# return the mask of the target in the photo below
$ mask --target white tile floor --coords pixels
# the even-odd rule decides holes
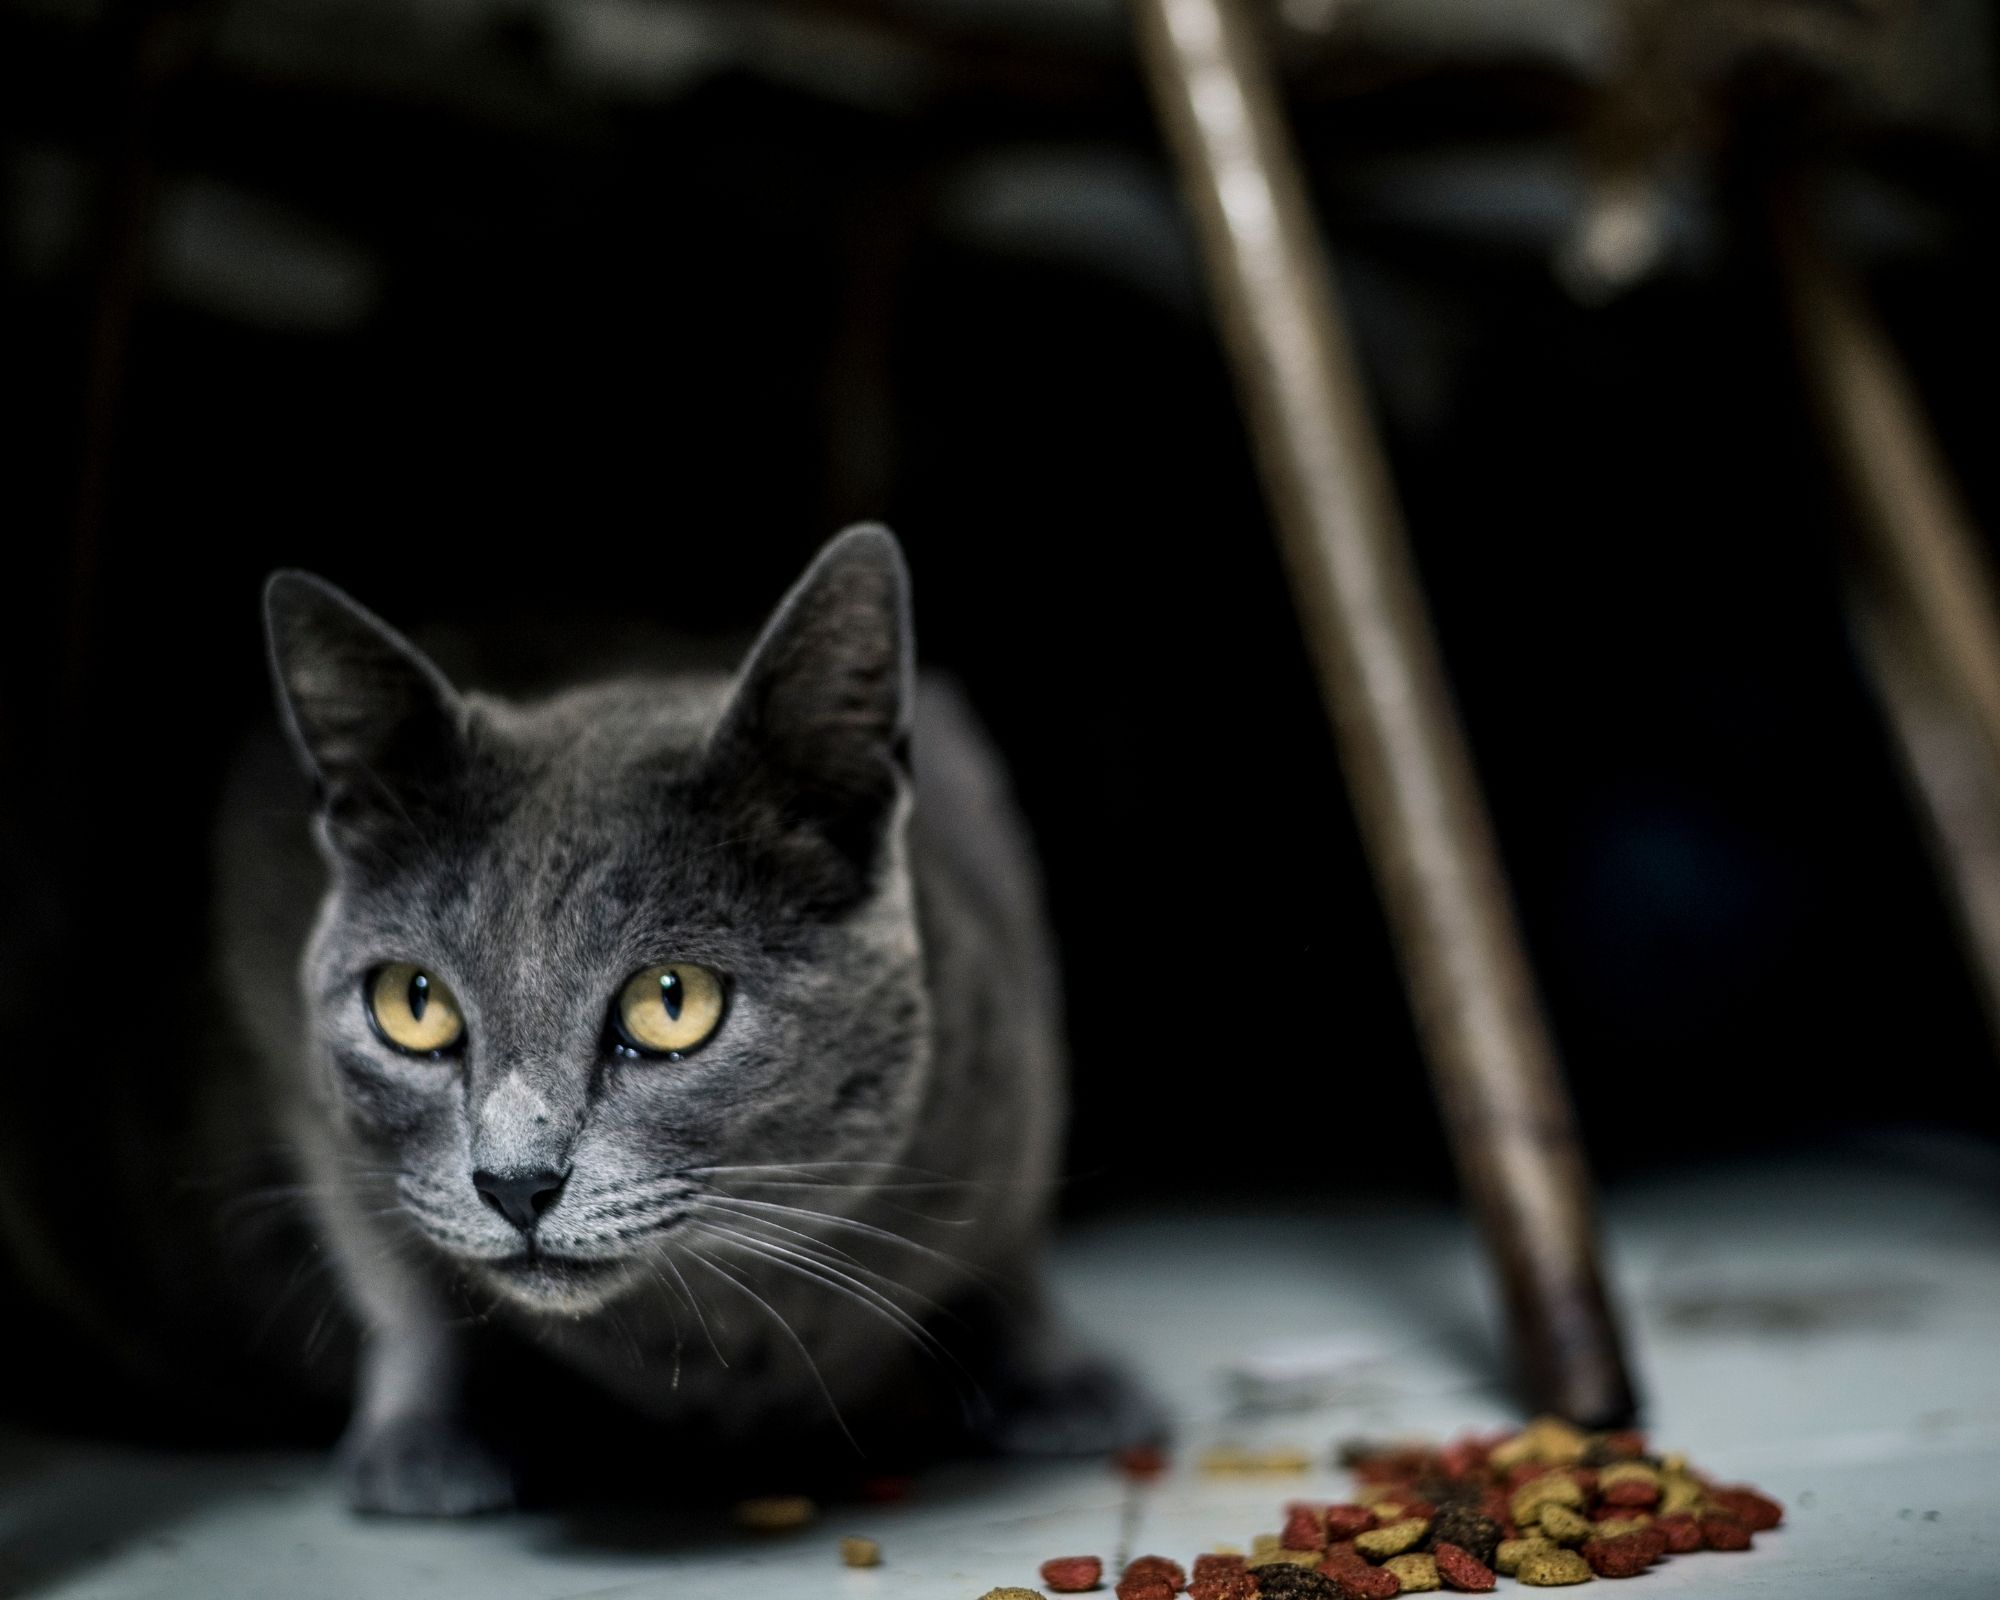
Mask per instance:
[[[1260,1482],[1202,1479],[1190,1462],[1215,1441],[1312,1446],[1355,1434],[1438,1433],[1514,1420],[1491,1369],[1488,1297],[1466,1232],[1445,1215],[1166,1216],[1095,1229],[1065,1243],[1062,1275],[1077,1316],[1105,1343],[1122,1347],[1178,1405],[1183,1466],[1146,1491],[1130,1491],[1100,1465],[964,1469],[937,1474],[903,1505],[835,1515],[804,1533],[761,1543],[671,1517],[582,1536],[573,1520],[537,1515],[449,1526],[354,1521],[341,1510],[321,1462],[301,1457],[181,1458],[16,1438],[0,1442],[0,1593],[117,1600],[172,1596],[298,1600],[552,1600],[563,1597],[807,1600],[972,1600],[996,1584],[1029,1584],[1048,1554],[1165,1552],[1178,1558],[1270,1528],[1282,1498],[1341,1493],[1339,1473]],[[1684,1557],[1638,1579],[1645,1596],[2000,1598],[2000,1168],[1986,1155],[1950,1146],[1878,1143],[1846,1158],[1771,1163],[1627,1189],[1612,1204],[1617,1275],[1628,1303],[1655,1438],[1724,1475],[1753,1481],[1788,1502],[1788,1524],[1748,1555]],[[851,1531],[879,1538],[887,1564],[867,1573],[839,1568],[834,1540]],[[1256,1410],[1290,1394],[1293,1410]]]

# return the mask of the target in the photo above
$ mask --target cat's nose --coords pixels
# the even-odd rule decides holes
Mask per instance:
[[[473,1181],[484,1202],[525,1234],[532,1231],[540,1215],[554,1203],[567,1178],[567,1172],[544,1168],[498,1175],[482,1169],[474,1172]]]

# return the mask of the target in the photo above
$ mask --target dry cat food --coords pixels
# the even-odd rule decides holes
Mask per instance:
[[[1359,1484],[1353,1503],[1291,1502],[1282,1508],[1281,1531],[1254,1536],[1249,1557],[1214,1552],[1196,1557],[1191,1579],[1167,1557],[1143,1556],[1127,1565],[1115,1588],[1121,1600],[1341,1600],[1390,1600],[1401,1593],[1491,1593],[1502,1575],[1533,1588],[1635,1576],[1672,1555],[1750,1549],[1754,1535],[1780,1525],[1783,1506],[1749,1486],[1716,1484],[1676,1454],[1652,1455],[1644,1436],[1633,1429],[1589,1434],[1555,1418],[1540,1418],[1518,1432],[1468,1436],[1441,1447],[1351,1445],[1340,1456]],[[1068,1557],[1044,1563],[1042,1581],[1057,1594],[1083,1592],[1101,1583],[1102,1565],[1096,1557]],[[1026,1600],[1035,1590],[994,1590],[983,1600]]]
[[[852,1536],[841,1539],[839,1549],[843,1565],[850,1568],[872,1568],[880,1565],[882,1560],[880,1547],[877,1541],[865,1537]]]
[[[1057,1593],[1079,1593],[1094,1590],[1100,1586],[1102,1574],[1102,1561],[1096,1556],[1057,1557],[1046,1561],[1040,1567],[1040,1579],[1048,1590]]]
[[[788,1532],[810,1524],[818,1516],[818,1506],[808,1497],[792,1495],[756,1497],[739,1501],[735,1509],[735,1518],[739,1525],[752,1531],[763,1533]]]

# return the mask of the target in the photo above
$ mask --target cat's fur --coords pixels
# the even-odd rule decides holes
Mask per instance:
[[[1063,1353],[1048,1330],[1037,1282],[1064,1111],[1057,983],[1032,860],[994,757],[952,694],[914,678],[905,565],[886,531],[861,527],[830,543],[782,604],[736,677],[630,677],[516,703],[456,689],[403,638],[317,578],[280,573],[266,590],[271,655],[285,724],[317,792],[317,874],[292,841],[247,822],[231,835],[228,989],[263,1059],[281,1130],[302,1170],[316,1228],[364,1334],[343,1461],[359,1508],[449,1514],[509,1503],[515,1468],[490,1443],[536,1403],[536,1371],[574,1374],[618,1412],[664,1424],[701,1448],[841,1428],[862,1444],[934,1434],[939,1409],[965,1402],[977,1433],[1027,1445],[1105,1446],[1144,1428],[1144,1413],[1116,1381]],[[613,998],[633,972],[678,958],[728,975],[729,1011],[712,1041],[680,1062],[619,1059],[606,1034]],[[363,978],[392,959],[423,964],[455,989],[468,1026],[464,1053],[436,1061],[397,1055],[367,1025]],[[523,1235],[474,1191],[474,1168],[568,1172],[522,1262]],[[467,1398],[469,1351],[480,1342],[510,1342],[547,1359],[478,1413]],[[296,919],[312,894],[321,896],[301,953]]]

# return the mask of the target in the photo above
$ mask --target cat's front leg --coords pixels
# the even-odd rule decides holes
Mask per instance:
[[[356,1511],[412,1516],[459,1516],[508,1508],[516,1499],[513,1475],[505,1460],[477,1436],[466,1416],[464,1338],[442,1296],[415,1267],[382,1251],[355,1250],[355,1219],[349,1218],[332,1246],[349,1297],[360,1316],[363,1330],[352,1415],[336,1454],[349,1502]]]
[[[1130,1446],[1163,1442],[1170,1430],[1167,1413],[1149,1388],[1131,1372],[1078,1336],[1063,1316],[1038,1292],[1008,1318],[985,1387],[984,1419],[975,1430],[987,1446],[1005,1454],[1035,1456],[1079,1456],[1105,1453]]]
[[[414,1516],[458,1516],[507,1508],[516,1502],[511,1469],[468,1425],[462,1407],[462,1356],[453,1333],[444,1327],[402,1325],[369,1329],[362,1346],[355,1411],[337,1452],[350,1506],[357,1511]]]

